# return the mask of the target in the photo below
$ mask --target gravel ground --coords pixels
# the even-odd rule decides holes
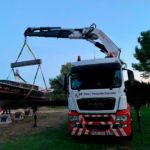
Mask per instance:
[[[33,128],[33,116],[28,116],[26,117],[22,120],[13,120],[12,123],[3,125],[0,125],[0,142],[2,142],[6,139],[13,138],[19,135],[23,135],[35,133],[40,131],[46,128],[51,127],[56,128],[60,126],[62,124],[66,122],[67,124],[67,109],[63,108],[53,108],[41,107],[43,108],[39,108],[37,112],[37,128]]]

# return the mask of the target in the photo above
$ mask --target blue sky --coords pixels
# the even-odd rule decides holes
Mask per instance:
[[[5,80],[10,71],[10,63],[15,61],[22,46],[24,41],[24,32],[27,27],[49,27],[58,26],[66,28],[78,28],[87,27],[91,25],[92,23],[96,23],[97,27],[107,34],[114,42],[122,50],[121,57],[127,64],[130,69],[132,69],[131,64],[137,62],[133,56],[134,50],[136,45],[138,45],[137,41],[137,37],[139,36],[141,31],[146,31],[150,29],[150,21],[149,17],[150,11],[149,7],[150,5],[150,0],[81,0],[65,0],[61,1],[55,0],[37,0],[39,1],[31,0],[17,0],[9,1],[11,0],[1,1],[0,10],[0,16],[1,20],[0,27],[0,53],[1,57],[0,62],[0,78]],[[47,83],[49,78],[53,78],[57,76],[60,72],[61,65],[67,62],[74,62],[79,54],[83,59],[98,58],[105,56],[99,52],[99,50],[89,43],[85,41],[78,40],[56,39],[46,38],[30,37],[27,42],[35,53],[37,58],[41,58],[43,63],[42,66],[45,76]],[[36,67],[29,67],[19,68],[21,74],[27,81],[32,82],[35,74]],[[32,58],[30,54],[27,49],[25,49],[19,61],[30,59]],[[37,84],[39,82],[41,85],[41,78],[39,73]]]

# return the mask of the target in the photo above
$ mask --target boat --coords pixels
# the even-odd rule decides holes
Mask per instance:
[[[44,90],[40,90],[39,86],[25,83],[8,80],[0,80],[0,105],[2,108],[6,108],[23,107],[37,105],[41,104],[50,100],[48,100],[47,92]]]

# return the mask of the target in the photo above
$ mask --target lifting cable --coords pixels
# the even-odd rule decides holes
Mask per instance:
[[[26,43],[27,39],[26,36],[22,47],[17,58],[15,62],[17,62],[19,59],[21,55],[23,50],[26,45],[27,41]],[[8,80],[12,72],[13,72],[13,73],[15,77],[15,73],[13,68],[12,68],[6,79]]]
[[[47,87],[45,78],[40,64],[39,63],[38,71],[40,68],[41,73],[45,86],[45,87],[47,91]],[[26,45],[29,50],[31,53],[35,60],[37,60],[32,50],[27,43],[26,37],[25,36]],[[38,72],[37,70],[36,77]],[[36,78],[35,79],[36,81]],[[34,82],[35,82],[35,81],[34,80]]]
[[[15,62],[17,63],[25,47],[26,46],[31,54],[35,60],[37,60],[35,56],[35,55],[30,47],[27,42],[27,38],[26,36],[22,47],[17,58]],[[46,83],[46,82],[42,69],[40,64],[39,63],[37,70],[33,81],[33,85],[34,85],[38,74],[39,69],[40,69],[42,77],[46,90],[48,90]],[[16,76],[16,74],[14,70],[14,68],[12,68],[7,78],[7,80],[8,80],[12,72],[13,72],[14,76]],[[22,78],[19,74],[19,77],[22,81],[27,82]],[[32,86],[31,91],[28,92],[27,96],[30,94],[33,89],[33,88]]]

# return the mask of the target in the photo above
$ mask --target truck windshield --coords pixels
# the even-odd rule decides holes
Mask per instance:
[[[73,67],[71,71],[71,88],[75,90],[86,89],[104,89],[108,88],[112,89],[113,88],[117,88],[121,86],[121,69],[120,64],[114,63],[110,65],[106,64],[102,65],[95,65],[83,66]]]

